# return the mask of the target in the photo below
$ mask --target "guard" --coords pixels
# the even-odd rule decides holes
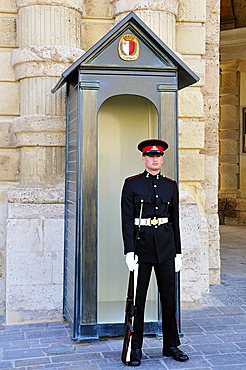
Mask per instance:
[[[126,257],[126,263],[130,271],[134,271],[139,264],[135,303],[136,309],[136,315],[134,319],[134,332],[132,337],[130,361],[130,366],[137,366],[141,364],[143,336],[145,302],[151,274],[153,267],[155,272],[162,310],[163,356],[173,357],[177,361],[186,361],[190,358],[178,348],[180,344],[175,315],[176,308],[175,287],[175,272],[180,271],[182,265],[179,220],[179,204],[177,183],[173,180],[161,175],[160,171],[163,161],[164,152],[169,147],[165,141],[157,139],[148,139],[139,143],[138,148],[142,153],[142,159],[146,170],[138,175],[127,178],[124,183],[121,201],[122,223],[122,230],[124,245],[124,253]]]

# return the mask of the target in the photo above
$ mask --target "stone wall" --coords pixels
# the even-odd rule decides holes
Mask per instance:
[[[218,70],[219,0],[201,0],[194,5],[194,0],[177,0],[168,2],[161,0],[15,0],[1,1],[0,10],[0,82],[4,97],[0,103],[0,181],[1,201],[0,232],[2,237],[0,247],[0,282],[1,310],[6,312],[7,322],[51,319],[61,315],[62,301],[63,206],[65,129],[64,108],[64,90],[52,95],[50,91],[57,81],[62,71],[72,63],[130,11],[134,11],[170,47],[197,73],[200,79],[195,85],[179,92],[179,156],[180,176],[181,226],[184,261],[182,276],[182,300],[187,301],[197,301],[209,288],[209,283],[218,283],[220,264],[217,208],[218,126]]]
[[[11,64],[11,58],[13,50],[17,47],[16,30],[17,8],[14,0],[2,0],[0,6],[0,61],[1,65],[0,72],[0,88],[1,92],[0,107],[0,210],[1,208],[0,217],[0,295],[0,312],[1,316],[5,312],[6,296],[5,286],[6,282],[5,273],[6,275],[6,230],[7,208],[7,194],[8,190],[14,188],[19,178],[19,154],[14,145],[14,140],[11,126],[13,118],[19,115],[19,87],[15,80],[15,75],[14,70]]]
[[[246,80],[246,44],[245,40],[246,32],[246,28],[234,29],[221,32],[221,46],[220,50],[221,56],[220,71],[221,69],[220,80],[220,145],[219,186],[219,212],[221,224],[236,225],[246,224],[246,180],[245,176],[246,160],[246,154],[243,150],[243,142],[242,131],[243,127],[242,116],[242,108],[246,106],[246,96],[245,92]]]
[[[44,320],[62,316],[63,229],[65,146],[64,90],[60,90],[55,96],[50,92],[64,70],[82,54],[81,43],[81,19],[83,8],[79,1],[71,0],[58,1],[50,0],[17,0],[13,5],[15,12],[12,20],[18,19],[17,26],[10,28],[13,33],[12,40],[16,40],[15,48],[8,57],[12,64],[11,70],[15,94],[6,95],[7,102],[5,108],[12,119],[9,123],[9,134],[12,146],[5,155],[9,170],[5,171],[6,181],[15,181],[14,186],[15,190],[5,191],[5,216],[8,220],[6,229],[6,294],[6,323],[34,320]]]

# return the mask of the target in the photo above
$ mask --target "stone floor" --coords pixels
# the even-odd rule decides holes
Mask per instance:
[[[144,354],[141,369],[165,369],[222,370],[226,369],[235,370],[246,370],[246,227],[222,227],[221,229],[221,245],[222,267],[221,285],[211,287],[210,294],[203,298],[202,307],[198,309],[187,309],[182,311],[182,319],[184,336],[181,340],[183,350],[189,354],[190,360],[185,363],[179,363],[169,358],[161,357],[162,342],[157,338],[145,338],[143,352]],[[0,369],[17,369],[21,370],[46,369],[83,369],[87,370],[106,369],[110,370],[126,368],[120,361],[122,338],[105,340],[92,344],[74,344],[71,340],[67,325],[62,322],[31,324],[10,326],[0,325]]]

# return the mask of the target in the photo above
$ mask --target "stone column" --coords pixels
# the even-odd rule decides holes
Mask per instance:
[[[240,75],[238,69],[239,63],[235,60],[230,61],[225,61],[221,63],[220,109],[220,162],[219,173],[220,179],[219,184],[220,212],[221,222],[224,223],[232,221],[236,218],[236,198],[239,194],[239,140],[240,134],[239,101]]]
[[[205,127],[205,137],[204,148],[201,152],[205,158],[205,178],[202,184],[204,191],[204,208],[208,229],[208,236],[203,242],[204,245],[202,259],[208,252],[209,276],[209,284],[218,284],[220,281],[220,254],[219,231],[218,204],[218,173],[219,137],[219,49],[220,9],[220,0],[206,0],[206,12],[207,16],[206,23],[206,52],[203,58],[205,62],[205,84],[202,91],[204,101]]]
[[[171,49],[175,49],[175,26],[176,18],[178,7],[178,0],[167,1],[159,0],[111,0],[113,7],[113,14],[115,15],[115,19],[116,23],[126,16],[129,12],[133,11],[155,32],[157,36],[161,38]]]
[[[204,147],[204,101],[202,92],[202,88],[205,83],[204,79],[205,73],[205,63],[203,59],[205,52],[205,42],[206,0],[200,0],[194,7],[194,2],[190,0],[179,0],[176,27],[176,51],[181,54],[184,61],[199,77],[200,79],[196,84],[179,91],[179,152],[180,186],[188,193],[188,200],[183,206],[190,221],[182,237],[185,244],[184,253],[184,266],[182,274],[182,288],[184,300],[199,300],[202,294],[208,290],[209,281],[208,254],[208,247],[207,243],[208,235],[208,226],[204,208],[204,190],[202,186],[205,175],[205,157],[201,152]],[[187,234],[192,240],[193,234],[197,242],[186,242]],[[197,229],[193,227],[192,214],[195,219],[197,224]],[[187,222],[185,217],[181,224],[186,225]]]
[[[19,174],[20,188],[9,193],[7,240],[7,251],[6,316],[7,322],[17,322],[27,320],[40,320],[52,317],[60,317],[62,305],[63,225],[63,200],[65,164],[65,128],[64,105],[64,90],[60,90],[54,96],[50,91],[57,82],[62,72],[82,54],[80,32],[82,5],[83,1],[75,0],[17,0],[18,19],[17,34],[19,48],[14,51],[12,57],[12,63],[15,69],[16,78],[19,82],[20,116],[13,121],[13,128],[15,147],[19,149],[20,155]]]

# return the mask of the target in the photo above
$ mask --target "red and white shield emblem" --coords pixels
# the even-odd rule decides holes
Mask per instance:
[[[138,40],[134,35],[130,34],[126,34],[121,37],[121,38],[118,45],[118,50],[120,58],[124,60],[128,60],[132,61],[137,59],[139,55],[139,44]]]

